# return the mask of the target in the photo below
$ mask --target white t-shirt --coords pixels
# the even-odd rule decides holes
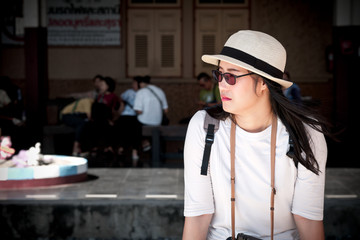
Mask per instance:
[[[0,107],[3,107],[7,105],[11,102],[11,100],[5,90],[0,89]]]
[[[134,105],[133,109],[137,111],[141,111],[142,113],[138,115],[138,119],[142,124],[155,126],[161,124],[163,108],[167,110],[168,106],[165,94],[161,89],[153,85],[148,85],[147,87],[139,90],[136,94]],[[160,99],[162,103],[162,108],[160,102],[149,89],[146,88],[151,88]]]
[[[225,239],[231,235],[231,205],[230,200],[231,194],[230,171],[230,136],[231,120],[220,121],[219,129],[216,133],[209,161],[209,171],[207,176],[200,175],[206,133],[203,127],[206,111],[199,111],[194,115],[189,124],[187,132],[184,150],[184,158],[185,200],[184,213],[185,217],[197,216],[205,214],[214,214],[209,228],[208,239]],[[278,118],[278,125],[276,147],[275,180],[276,191],[275,200],[274,239],[299,239],[293,216],[295,214],[314,220],[322,220],[323,216],[325,169],[327,154],[326,142],[323,135],[309,127],[306,128],[311,138],[311,145],[321,171],[319,176],[308,170],[299,163],[297,169],[292,159],[287,156],[289,136],[283,123]],[[263,239],[270,239],[270,213],[271,180],[270,154],[271,126],[261,132],[255,133],[249,133],[237,126],[236,130],[235,163],[235,190],[236,206],[235,217],[236,233],[243,233]]]

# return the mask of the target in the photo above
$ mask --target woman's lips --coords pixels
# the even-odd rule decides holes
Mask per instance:
[[[232,99],[230,98],[225,96],[221,96],[221,100],[224,101],[229,101]]]

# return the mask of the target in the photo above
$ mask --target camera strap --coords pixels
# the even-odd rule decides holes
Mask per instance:
[[[273,240],[274,230],[274,203],[276,191],[275,186],[275,158],[276,146],[277,124],[277,118],[274,114],[272,119],[271,140],[271,158],[270,156],[271,164],[271,188],[270,209],[271,231],[271,240]],[[236,123],[232,120],[230,139],[230,146],[231,168],[231,213],[232,235],[232,240],[235,240],[235,141]]]
[[[231,167],[231,215],[232,233],[232,240],[235,240],[235,141],[236,123],[233,121],[232,120],[230,139],[230,147]]]

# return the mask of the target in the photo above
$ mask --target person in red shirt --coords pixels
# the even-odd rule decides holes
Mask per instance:
[[[110,118],[111,122],[115,121],[119,116],[119,111],[121,103],[120,99],[119,98],[114,92],[116,85],[114,80],[110,77],[104,77],[104,78],[100,80],[99,87],[99,92],[95,102],[99,103],[103,103],[111,109],[112,115]]]
[[[113,150],[116,137],[113,130],[114,126],[114,121],[118,118],[120,110],[120,99],[114,92],[116,86],[115,81],[109,77],[105,77],[99,81],[99,91],[97,97],[92,105],[91,112],[91,116],[90,120],[86,123],[81,133],[80,140],[82,151],[87,152],[91,152],[102,155],[106,154],[105,155],[111,159],[114,154],[114,150]]]

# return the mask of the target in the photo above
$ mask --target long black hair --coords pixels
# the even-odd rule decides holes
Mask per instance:
[[[293,141],[294,152],[293,156],[293,160],[296,166],[300,163],[308,169],[318,175],[319,173],[319,166],[310,145],[310,140],[305,127],[307,125],[327,136],[332,136],[330,129],[330,124],[320,115],[314,110],[304,105],[293,102],[284,96],[281,85],[275,82],[258,75],[251,75],[255,82],[255,90],[260,76],[263,79],[269,90],[269,96],[272,109],[274,114],[278,116],[286,128],[289,134],[289,138]],[[210,116],[220,120],[224,120],[230,116],[230,113],[224,111],[221,104],[206,110]],[[306,153],[303,156],[302,153]]]

